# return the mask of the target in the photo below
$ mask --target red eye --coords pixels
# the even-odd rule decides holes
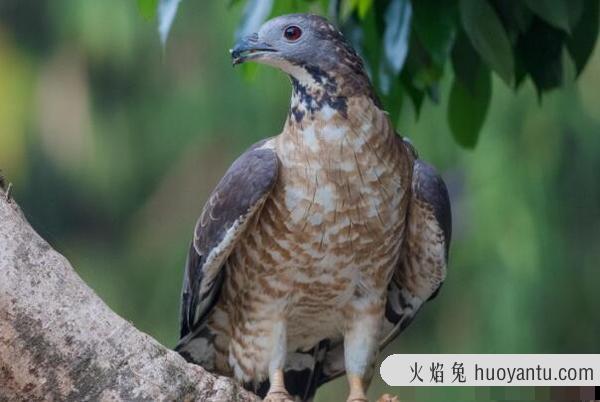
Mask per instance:
[[[297,26],[295,26],[291,25],[293,26],[288,26],[284,31],[284,36],[287,40],[292,41],[297,41],[302,35],[302,30]]]

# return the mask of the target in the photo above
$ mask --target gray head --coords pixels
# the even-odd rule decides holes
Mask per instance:
[[[346,83],[360,84],[363,89],[365,85],[370,88],[370,84],[364,70],[362,61],[337,28],[324,18],[316,15],[308,14],[293,14],[276,17],[264,23],[258,32],[240,40],[231,51],[233,65],[251,61],[273,66],[282,70],[301,83],[308,84],[317,84],[325,83],[339,77]]]

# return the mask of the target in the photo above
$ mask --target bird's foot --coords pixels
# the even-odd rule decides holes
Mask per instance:
[[[355,375],[351,374],[347,374],[350,388],[350,392],[346,401],[347,402],[369,402],[365,394],[362,376]]]
[[[384,394],[379,398],[377,402],[400,402],[399,398],[397,396],[393,396],[389,394]]]
[[[263,400],[263,402],[295,402],[295,400],[284,390],[272,390],[274,391],[269,391],[268,393]]]
[[[295,402],[294,398],[291,397],[287,391],[284,384],[284,373],[282,369],[275,369],[269,376],[271,386],[266,396],[263,400],[263,402]]]

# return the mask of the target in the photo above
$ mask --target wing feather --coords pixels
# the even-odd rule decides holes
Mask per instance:
[[[180,339],[177,349],[181,349],[201,331],[202,326],[217,300],[224,277],[223,265],[250,222],[262,207],[270,193],[278,177],[278,158],[274,151],[264,146],[264,141],[250,148],[235,161],[218,184],[206,203],[195,227],[193,240],[189,250],[184,276],[181,300]]]
[[[420,159],[416,159],[413,167],[412,194],[408,211],[406,237],[404,241],[401,262],[395,272],[388,289],[388,299],[386,308],[385,327],[388,333],[382,343],[382,348],[393,340],[400,332],[408,326],[423,304],[437,294],[446,276],[448,255],[451,238],[451,212],[449,196],[445,183],[433,167]]]

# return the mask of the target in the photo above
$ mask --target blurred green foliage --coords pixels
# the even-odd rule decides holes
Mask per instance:
[[[138,6],[140,12],[143,17],[150,20],[151,19],[155,16],[158,4],[158,0],[137,0]]]
[[[319,0],[246,0],[244,14],[237,32],[248,34],[257,31],[263,21],[269,17],[294,12],[312,12],[329,15],[339,26],[365,60],[367,69],[393,120],[397,121],[404,99],[410,99],[418,114],[426,98],[438,104],[440,87],[447,62],[451,62],[454,72],[454,81],[447,110],[449,127],[457,142],[465,148],[474,148],[487,114],[492,93],[490,73],[495,72],[510,88],[518,89],[527,77],[532,80],[540,96],[573,80],[582,72],[598,38],[599,0]],[[167,32],[173,20],[173,13],[165,11],[164,4],[176,9],[181,0],[161,0],[158,17]],[[157,0],[139,0],[141,12],[146,16]],[[238,4],[241,0],[231,0],[230,5]]]
[[[257,140],[280,132],[288,109],[290,89],[286,76],[266,67],[257,68],[250,83],[231,67],[228,51],[244,10],[242,6],[227,7],[224,1],[183,2],[166,50],[158,42],[155,23],[140,17],[136,2],[117,0],[1,0],[0,5],[0,169],[13,186],[14,194],[35,228],[71,261],[85,281],[118,313],[168,346],[176,344],[179,294],[184,261],[194,224],[209,193],[235,156]],[[451,192],[454,218],[454,240],[450,253],[450,272],[441,294],[384,353],[597,353],[600,324],[597,308],[600,275],[600,53],[598,46],[577,81],[565,81],[562,90],[549,92],[540,105],[535,84],[525,79],[516,93],[496,76],[481,74],[490,82],[493,93],[476,152],[465,151],[453,140],[445,120],[451,97],[466,97],[450,73],[440,75],[436,97],[441,106],[423,101],[418,121],[413,103],[407,101],[398,116],[399,131],[413,140],[421,155],[442,171]],[[370,396],[385,391],[399,393],[403,400],[476,400],[513,398],[513,391],[491,389],[491,396],[473,388],[388,390],[376,374]],[[339,400],[347,385],[341,378],[319,392],[319,401]],[[454,125],[470,124],[458,112]],[[533,399],[534,391],[525,389],[521,400]]]

